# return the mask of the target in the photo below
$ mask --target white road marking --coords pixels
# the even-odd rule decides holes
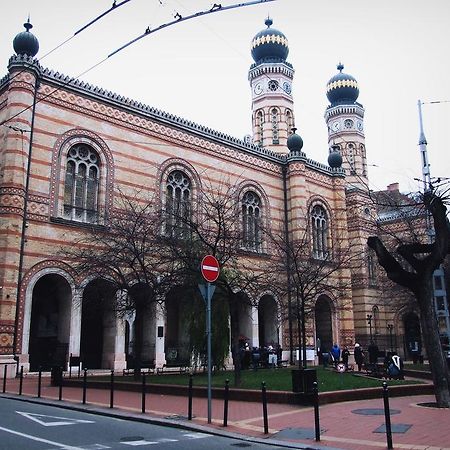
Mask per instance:
[[[122,444],[133,446],[153,445],[158,444],[158,442],[153,441],[139,440],[138,441],[134,441],[122,442]]]
[[[79,447],[71,446],[56,442],[41,438],[23,433],[17,431],[2,427],[0,427],[0,431],[3,431],[32,440],[36,441],[41,442],[55,446],[63,450],[84,450],[83,448]]]
[[[21,412],[16,410],[16,413],[28,418],[46,427],[67,425],[71,425],[83,423],[96,423],[93,421],[67,418],[40,414]],[[57,421],[50,421],[47,419],[60,419]]]
[[[209,437],[211,436],[206,434],[200,433],[187,433],[182,435],[184,436],[182,437],[186,437],[190,439],[200,439]]]

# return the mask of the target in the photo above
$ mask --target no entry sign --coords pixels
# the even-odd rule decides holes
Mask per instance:
[[[202,260],[201,265],[201,272],[203,277],[206,281],[211,283],[217,280],[219,273],[219,264],[217,260],[214,256],[210,255],[206,255]]]

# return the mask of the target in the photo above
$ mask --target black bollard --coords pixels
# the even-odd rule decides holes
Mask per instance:
[[[386,382],[383,382],[383,398],[384,402],[385,422],[386,432],[387,444],[387,448],[389,449],[393,449],[392,436],[391,423],[390,418],[389,395],[387,384]]]
[[[84,368],[83,381],[83,394],[82,403],[85,404],[86,404],[86,400],[87,382],[87,368]]]
[[[3,393],[7,392],[6,391],[6,387],[7,373],[7,365],[5,364],[4,368],[3,385]]]
[[[23,381],[23,364],[20,369],[19,382],[19,395],[22,395]]]
[[[59,393],[58,398],[60,402],[62,399],[62,386],[63,388],[62,378],[61,381],[59,384]]]
[[[110,408],[113,408],[114,400],[114,370],[111,370],[110,387]]]
[[[146,409],[146,374],[141,372],[142,380],[142,403],[141,407],[142,413],[145,413]]]
[[[224,400],[224,413],[223,426],[226,427],[227,427],[228,414],[228,410],[229,390],[229,379],[226,379],[225,383]]]
[[[316,441],[320,441],[320,427],[319,406],[318,384],[317,382],[313,382],[313,395],[314,409],[315,431],[315,439]]]
[[[69,379],[71,379],[72,365],[72,353],[70,353],[69,362]]]
[[[193,386],[193,376],[191,373],[189,376],[188,399],[188,420],[192,420],[192,406]]]
[[[41,392],[42,374],[42,370],[41,366],[39,366],[38,379],[38,390],[37,397],[40,398],[41,396]]]
[[[267,405],[267,401],[266,386],[265,382],[262,382],[262,396],[263,412],[264,430],[264,434],[268,434],[268,424]]]

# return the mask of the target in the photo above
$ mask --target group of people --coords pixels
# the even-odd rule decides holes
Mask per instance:
[[[367,367],[371,372],[378,373],[378,358],[380,353],[377,345],[372,341],[367,349],[367,357],[362,347],[359,343],[355,343],[354,350],[354,358],[358,372],[361,372],[365,363]],[[342,350],[336,342],[330,350],[322,348],[319,354],[324,369],[330,365],[336,367],[341,361],[344,365],[347,371],[349,368],[349,360],[350,352],[346,344]],[[382,375],[388,378],[403,379],[403,362],[396,352],[388,352],[384,360],[383,373]]]
[[[255,370],[259,367],[270,367],[275,368],[281,363],[282,357],[282,349],[280,345],[272,344],[268,344],[262,347],[251,347],[247,341],[240,346],[240,354],[241,368],[248,369],[251,367]]]

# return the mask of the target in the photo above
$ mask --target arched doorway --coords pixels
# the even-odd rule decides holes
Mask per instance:
[[[37,281],[33,289],[32,296],[32,301],[29,346],[29,351],[30,371],[46,370],[50,370],[53,365],[63,366],[66,364],[69,341],[70,325],[71,289],[69,284],[65,278],[57,274],[46,274]]]
[[[418,315],[413,312],[409,312],[404,315],[403,319],[404,325],[404,335],[405,355],[412,359],[416,359],[421,353],[422,347],[421,331],[420,322]]]
[[[165,350],[166,360],[168,365],[174,365],[189,364],[191,355],[190,347],[189,328],[188,312],[189,302],[195,301],[193,297],[188,301],[189,293],[181,288],[175,288],[167,296],[165,301],[166,317],[166,329]]]
[[[90,369],[98,369],[103,368],[104,361],[105,333],[105,322],[108,316],[112,314],[112,309],[115,292],[112,286],[108,283],[102,280],[92,280],[83,291],[82,302],[81,331],[80,354],[83,367]]]
[[[266,295],[260,299],[258,310],[258,331],[259,343],[261,347],[270,344],[275,345],[279,343],[278,334],[278,328],[277,305],[275,300],[272,296]]]
[[[331,302],[329,298],[325,296],[320,296],[316,302],[315,309],[315,319],[316,341],[320,342],[320,346],[321,352],[326,351],[330,351],[333,344],[332,316],[331,306]]]

